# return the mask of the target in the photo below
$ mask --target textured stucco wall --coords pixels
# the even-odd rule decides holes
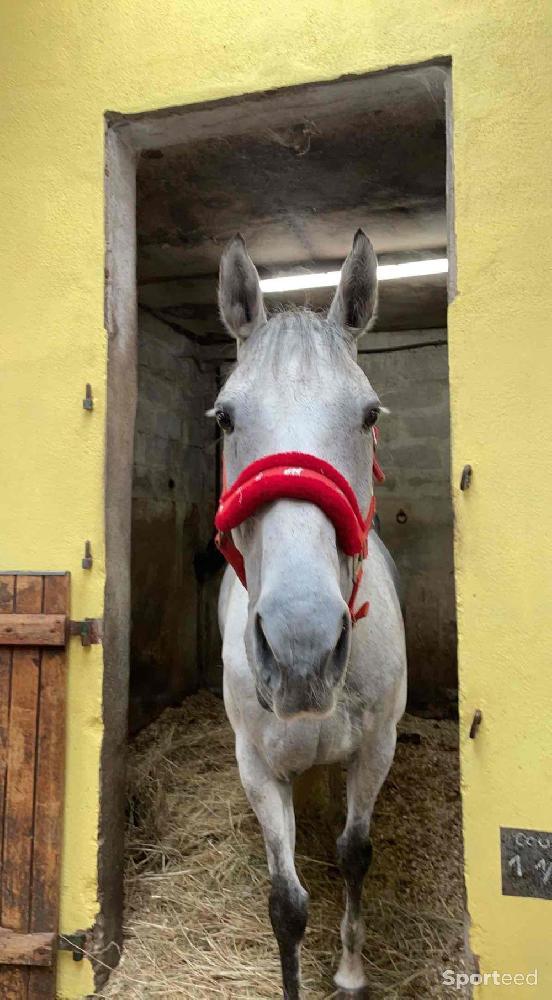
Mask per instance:
[[[551,437],[550,367],[552,348],[549,332],[552,291],[543,276],[551,251],[549,184],[550,20],[548,4],[526,0],[492,0],[485,4],[439,0],[352,0],[345,8],[340,0],[192,3],[187,0],[116,0],[85,5],[66,0],[54,5],[4,0],[0,12],[1,159],[0,164],[0,298],[2,302],[0,384],[0,562],[3,568],[70,569],[74,616],[101,615],[104,580],[103,542],[106,343],[103,314],[104,216],[104,112],[109,109],[131,113],[374,70],[450,55],[453,61],[454,145],[458,295],[449,311],[453,484],[467,460],[475,466],[473,489],[460,497],[455,486],[456,570],[462,714],[462,754],[468,900],[472,919],[471,942],[484,970],[540,968],[541,996],[552,990],[548,902],[501,897],[497,831],[500,824],[552,829],[552,806],[548,794],[552,746],[549,671],[551,583],[546,561],[552,532],[552,472],[543,457]],[[66,813],[62,895],[62,930],[91,925],[97,910],[98,769],[101,741],[101,649],[84,650],[73,640],[69,664]],[[60,995],[74,999],[92,990],[91,969],[63,954],[60,965]],[[482,708],[485,720],[477,742],[468,742],[467,729],[475,706]],[[96,562],[92,573],[81,570],[82,543],[91,538]],[[97,406],[91,415],[80,406],[86,380],[92,383]],[[519,988],[516,996],[535,996],[534,988]],[[485,996],[500,995],[500,987],[487,986]]]

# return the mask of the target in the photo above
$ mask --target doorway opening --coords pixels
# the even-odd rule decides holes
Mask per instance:
[[[122,800],[127,801],[131,880],[141,876],[139,903],[163,871],[173,888],[184,865],[193,881],[193,859],[209,845],[211,876],[224,839],[214,817],[211,841],[190,801],[232,800],[225,778],[236,779],[240,856],[249,858],[234,889],[235,902],[248,882],[260,914],[266,907],[254,821],[239,804],[241,791],[231,756],[232,741],[221,706],[222,674],[216,606],[222,566],[213,543],[213,519],[220,487],[220,440],[206,414],[235,361],[235,346],[222,327],[216,307],[217,268],[224,243],[240,230],[262,278],[339,270],[359,225],[371,236],[381,265],[449,259],[448,289],[453,275],[451,159],[446,120],[450,118],[449,65],[443,62],[133,117],[108,116],[108,248],[107,323],[110,334],[108,405],[105,737],[103,755],[100,948],[122,940]],[[390,413],[381,422],[380,458],[387,480],[377,493],[382,535],[401,572],[409,659],[409,714],[402,728],[397,759],[374,829],[389,865],[376,873],[375,888],[400,926],[401,892],[412,904],[411,945],[393,938],[393,948],[411,951],[405,969],[388,969],[377,988],[395,988],[425,962],[426,968],[399,995],[444,995],[433,956],[419,951],[414,915],[425,890],[422,869],[429,857],[434,887],[453,885],[451,905],[436,917],[427,948],[449,949],[456,968],[463,960],[463,888],[456,724],[457,681],[447,346],[447,273],[441,271],[381,281],[377,323],[359,344],[359,362]],[[180,902],[159,910],[159,926],[180,923],[184,936],[177,945],[192,956],[213,929],[207,882],[196,886],[208,916],[202,929],[186,883]],[[288,303],[317,310],[328,308],[332,287],[266,293],[268,309]],[[219,954],[218,980],[242,936],[236,931]],[[131,786],[125,787],[123,762],[128,730],[131,735]],[[108,996],[130,995],[131,981],[114,977]],[[162,815],[173,839],[151,845]],[[275,945],[267,955],[246,954],[254,976],[256,960],[277,963]],[[128,949],[137,974],[152,940],[142,952]],[[232,917],[233,886],[224,880],[223,898]],[[190,825],[174,812],[177,798],[185,802]],[[265,996],[253,979],[240,995]],[[453,827],[455,840],[443,861],[441,847]],[[202,980],[190,996],[204,996],[211,980]],[[404,832],[404,803],[410,804],[410,828]],[[309,855],[308,823],[299,843]],[[342,894],[336,878],[334,907],[337,914]],[[218,962],[206,943],[202,961]],[[215,757],[207,755],[210,735],[214,733]],[[266,971],[267,997],[275,985]],[[219,995],[234,996],[228,981]],[[182,958],[191,979],[194,964]],[[237,834],[230,815],[228,836]]]

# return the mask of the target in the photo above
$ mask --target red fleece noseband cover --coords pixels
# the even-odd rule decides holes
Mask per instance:
[[[233,567],[244,586],[246,586],[245,568],[243,557],[232,540],[230,532],[250,517],[262,506],[276,499],[289,498],[314,503],[323,511],[335,527],[338,545],[346,555],[365,558],[367,554],[367,540],[375,511],[375,500],[372,496],[367,518],[363,518],[355,495],[349,483],[331,464],[313,455],[297,452],[290,452],[266,456],[248,465],[232,485],[222,493],[214,523],[218,531],[217,543],[221,552]],[[355,613],[352,606],[360,584],[361,563],[354,579],[353,592],[349,606],[354,621],[368,613],[366,604]],[[374,477],[381,481],[383,474],[378,464],[374,460]]]
[[[255,512],[259,507],[276,499],[289,498],[312,502],[322,509],[335,526],[339,546],[348,555],[361,554],[366,536],[366,528],[355,495],[345,478],[330,464],[309,454],[291,452],[267,456],[249,465],[240,475],[231,487],[222,494],[215,522],[217,529],[226,532],[238,526]]]

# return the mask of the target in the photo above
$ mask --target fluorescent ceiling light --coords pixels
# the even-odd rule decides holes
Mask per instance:
[[[278,292],[338,286],[341,270],[327,272],[282,276],[260,280],[260,287],[263,292]],[[383,265],[378,266],[377,272],[379,281],[444,273],[448,272],[448,258],[443,258],[430,259]]]

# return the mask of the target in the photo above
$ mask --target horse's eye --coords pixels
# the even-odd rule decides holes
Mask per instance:
[[[231,433],[234,429],[234,424],[232,418],[228,412],[222,409],[217,409],[215,413],[215,417],[220,428],[226,433]]]
[[[378,408],[372,408],[365,411],[364,422],[364,427],[369,428],[376,424],[380,412]]]

